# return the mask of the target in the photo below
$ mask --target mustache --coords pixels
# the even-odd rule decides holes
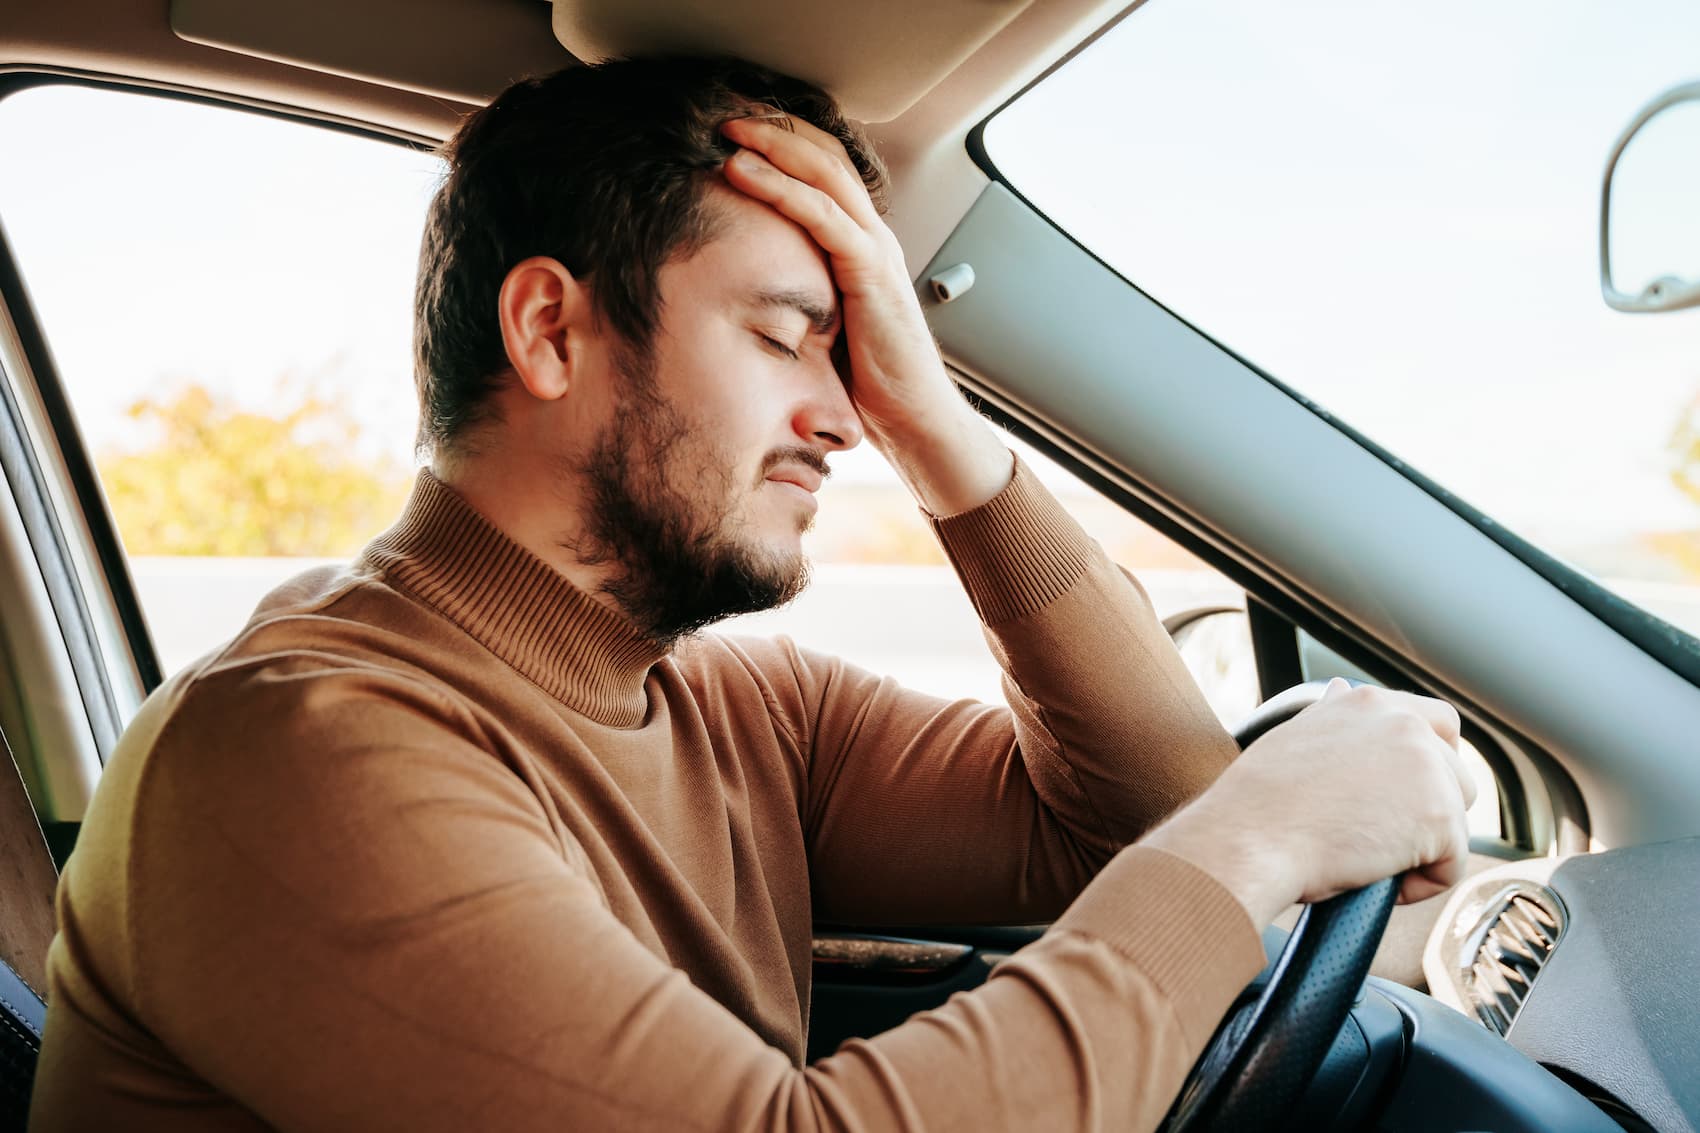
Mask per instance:
[[[806,446],[791,446],[775,449],[768,453],[764,459],[757,480],[763,479],[776,468],[786,464],[799,464],[809,468],[819,474],[824,480],[830,477],[832,473],[825,457],[816,449]]]

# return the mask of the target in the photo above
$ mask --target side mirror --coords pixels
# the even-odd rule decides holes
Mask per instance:
[[[1231,729],[1252,712],[1262,700],[1249,620],[1242,606],[1213,604],[1185,610],[1167,617],[1163,623],[1191,676],[1224,726]]]
[[[1600,245],[1602,294],[1612,309],[1629,312],[1657,312],[1700,306],[1700,81],[1668,89],[1641,110],[1615,144],[1607,163],[1601,197]]]

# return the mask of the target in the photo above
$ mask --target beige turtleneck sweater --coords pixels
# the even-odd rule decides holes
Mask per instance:
[[[934,523],[1005,670],[1010,708],[935,699],[786,641],[702,637],[666,655],[423,473],[401,521],[348,569],[309,572],[269,596],[232,644],[180,674],[149,699],[113,754],[60,887],[49,1015],[34,1101],[34,1130],[738,1130],[1135,1130],[1154,1126],[1230,1000],[1263,963],[1257,927],[1221,885],[1178,858],[1127,843],[1214,778],[1233,753],[1139,591],[1022,467],[1009,487],[980,509]],[[973,993],[804,1068],[813,920],[841,923],[1056,922]]]

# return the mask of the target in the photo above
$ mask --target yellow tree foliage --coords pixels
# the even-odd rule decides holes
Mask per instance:
[[[1675,486],[1694,502],[1700,505],[1700,395],[1696,395],[1683,409],[1667,441],[1668,470]],[[1700,530],[1690,530],[1655,533],[1644,538],[1654,551],[1676,565],[1687,579],[1700,579]]]
[[[96,461],[120,534],[130,554],[212,556],[348,556],[395,520],[412,478],[400,462],[360,455],[359,425],[340,404],[313,394],[297,394],[290,405],[271,415],[252,412],[198,384],[189,384],[160,399],[142,398],[125,410],[151,439],[143,446],[106,452]]]
[[[1696,503],[1700,505],[1700,395],[1696,395],[1683,410],[1669,439],[1668,448],[1671,475],[1675,485]]]

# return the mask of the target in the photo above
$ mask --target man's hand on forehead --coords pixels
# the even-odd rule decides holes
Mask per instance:
[[[769,206],[801,227],[827,255],[834,283],[840,295],[843,332],[840,371],[870,439],[894,465],[924,507],[936,514],[954,514],[987,501],[1008,483],[1012,467],[1010,453],[962,399],[950,381],[912,285],[899,242],[881,218],[860,175],[840,140],[810,123],[761,106],[754,116],[725,121],[721,132],[740,148],[723,165],[730,186]]]
[[[839,160],[847,171],[860,182],[861,174],[854,164],[840,139],[808,121],[763,104],[757,104],[751,108],[752,112],[742,120],[770,124],[804,138]]]
[[[901,266],[901,251],[888,228],[883,224],[860,176],[838,138],[799,118],[761,106],[753,116],[726,121],[721,132],[740,147],[723,167],[730,185],[769,205],[801,226],[832,257],[835,279],[841,291],[886,282],[894,255]]]

